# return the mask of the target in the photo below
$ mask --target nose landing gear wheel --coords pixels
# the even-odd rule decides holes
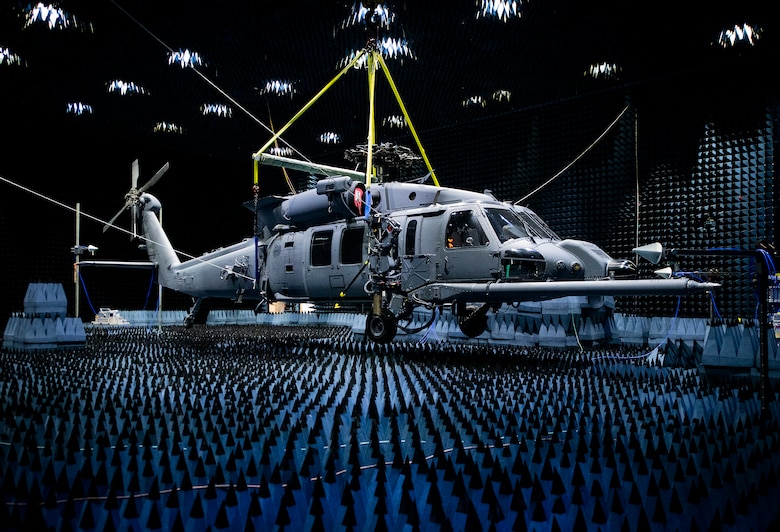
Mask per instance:
[[[393,316],[386,312],[380,314],[369,314],[366,323],[366,334],[369,339],[377,343],[389,343],[395,336],[397,332],[397,322]]]
[[[489,305],[485,304],[480,307],[476,307],[470,306],[463,308],[458,307],[457,312],[459,328],[463,334],[470,338],[474,338],[482,334],[487,328],[487,318],[486,314],[489,309]]]

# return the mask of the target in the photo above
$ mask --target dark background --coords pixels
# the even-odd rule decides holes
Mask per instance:
[[[506,21],[480,16],[481,1],[389,2],[395,21],[377,35],[405,38],[414,55],[385,59],[441,184],[477,190],[488,188],[503,200],[521,199],[574,161],[560,177],[526,200],[561,236],[594,241],[615,257],[629,257],[633,246],[657,240],[674,247],[754,249],[775,239],[774,134],[777,122],[777,21],[766,2],[622,2],[528,1],[520,6],[523,16]],[[29,282],[62,282],[73,308],[72,247],[75,242],[75,203],[82,203],[81,243],[99,246],[98,260],[145,259],[127,236],[87,217],[108,220],[121,206],[130,182],[132,160],[140,159],[142,183],[167,161],[172,167],[152,191],[163,201],[163,222],[175,247],[193,256],[253,234],[251,212],[241,206],[252,197],[253,155],[271,136],[266,126],[280,127],[336,75],[347,52],[361,49],[375,32],[365,24],[348,24],[354,3],[329,1],[257,2],[62,2],[55,5],[78,20],[78,26],[54,31],[39,23],[24,27],[26,2],[0,2],[0,48],[22,57],[23,65],[0,64],[0,176],[19,185],[0,182],[0,326],[11,312],[21,311]],[[349,71],[283,135],[307,159],[344,166],[344,150],[366,142],[368,111],[365,71]],[[123,270],[84,270],[88,299],[82,298],[81,316],[91,320],[91,307],[153,308],[156,295],[147,272]],[[719,313],[729,317],[751,317],[755,311],[751,264],[745,259],[702,259],[681,264],[682,269],[718,269],[723,288],[718,295]],[[400,112],[383,75],[377,78],[377,139],[415,147],[405,131],[382,125],[382,119]],[[628,313],[672,315],[677,298],[621,298],[617,310]],[[755,45],[717,46],[719,32],[746,23],[762,31]],[[207,62],[197,71],[167,64],[167,52],[181,49],[197,50]],[[280,169],[260,168],[260,195],[288,192]],[[122,98],[105,90],[112,79],[135,81],[149,93]],[[702,317],[713,312],[706,297],[684,298],[681,314]],[[620,66],[618,76],[596,80],[584,72],[600,62]],[[203,103],[227,103],[234,111],[231,119],[201,115]],[[262,88],[274,78],[294,83],[294,95],[267,94]],[[65,112],[69,102],[89,103],[94,112],[79,117]],[[168,308],[186,308],[188,299],[168,293],[163,304]],[[181,127],[182,134],[153,132],[161,120]],[[342,136],[339,144],[320,144],[318,137],[329,130]],[[591,149],[587,149],[619,115],[619,122]],[[490,99],[499,90],[511,92],[509,102]],[[464,106],[463,102],[479,95],[486,105]],[[306,184],[306,175],[292,174],[299,191]],[[117,222],[128,227],[128,214]]]

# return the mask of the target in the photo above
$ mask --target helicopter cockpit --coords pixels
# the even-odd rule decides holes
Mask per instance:
[[[454,248],[480,246],[484,246],[488,244],[488,239],[481,225],[477,219],[472,209],[453,211],[447,224],[446,235],[446,241],[447,248]]]
[[[524,208],[486,207],[484,210],[488,220],[499,239],[500,243],[517,238],[526,238],[552,240],[561,240],[558,236],[531,211]]]

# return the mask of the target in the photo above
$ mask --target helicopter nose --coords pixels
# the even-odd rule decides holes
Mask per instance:
[[[617,259],[613,259],[609,261],[607,268],[607,273],[610,278],[624,279],[635,278],[637,274],[637,269],[635,264],[631,260]]]

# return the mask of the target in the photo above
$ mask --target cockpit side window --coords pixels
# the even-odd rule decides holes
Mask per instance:
[[[512,209],[524,222],[528,231],[535,236],[542,238],[553,240],[561,240],[559,236],[535,213],[529,209],[521,207],[516,207]]]
[[[498,237],[501,243],[514,238],[527,238],[531,235],[525,222],[512,210],[504,208],[486,208],[485,212],[492,228]]]
[[[536,214],[528,209],[520,207],[514,208],[501,208],[492,207],[485,208],[485,212],[492,228],[498,237],[501,243],[514,238],[534,238],[554,240],[561,240]]]
[[[483,246],[488,244],[488,240],[480,224],[472,210],[465,210],[461,211],[452,211],[446,227],[445,242],[446,248],[455,248],[477,246]]]

